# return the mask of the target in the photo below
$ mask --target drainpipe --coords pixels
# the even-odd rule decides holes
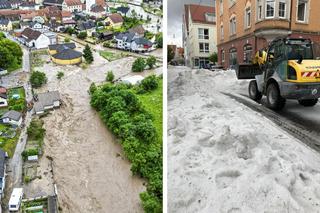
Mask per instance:
[[[292,28],[293,14],[293,0],[291,0],[290,11],[290,15],[289,28],[290,36],[292,33]]]

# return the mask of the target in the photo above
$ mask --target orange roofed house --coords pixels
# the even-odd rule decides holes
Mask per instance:
[[[209,62],[209,56],[217,51],[216,46],[217,42],[216,33],[216,21],[215,8],[207,6],[199,5],[185,5],[183,17],[183,40],[184,56],[186,65],[193,68],[202,68],[206,66]]]
[[[320,23],[319,19],[320,9],[320,1],[316,0],[217,0],[216,4],[217,22],[218,62],[226,68],[237,63],[249,63],[256,51],[267,46],[269,42],[278,37],[290,36],[296,38],[309,38],[316,42],[320,42]]]

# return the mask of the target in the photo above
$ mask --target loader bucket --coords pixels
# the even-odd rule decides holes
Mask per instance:
[[[255,79],[255,76],[258,75],[262,74],[262,71],[258,64],[237,64],[235,68],[236,70],[236,74],[238,79]]]

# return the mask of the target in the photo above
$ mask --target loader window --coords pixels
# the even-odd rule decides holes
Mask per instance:
[[[298,44],[290,45],[292,44],[287,44],[288,60],[297,60],[302,56],[303,59],[313,59],[313,53],[311,44],[307,43],[300,43],[302,44]]]

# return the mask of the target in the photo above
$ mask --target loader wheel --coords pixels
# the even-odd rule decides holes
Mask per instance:
[[[316,105],[318,101],[318,99],[309,99],[305,100],[298,100],[299,104],[305,107],[311,107]]]
[[[252,100],[256,101],[260,101],[262,97],[262,93],[258,90],[258,86],[257,85],[256,80],[252,80],[251,82],[250,80],[249,87],[249,96]]]
[[[285,106],[286,100],[282,97],[281,97],[279,89],[277,85],[278,84],[272,83],[268,85],[267,90],[267,104],[270,109],[276,110],[280,110]]]

